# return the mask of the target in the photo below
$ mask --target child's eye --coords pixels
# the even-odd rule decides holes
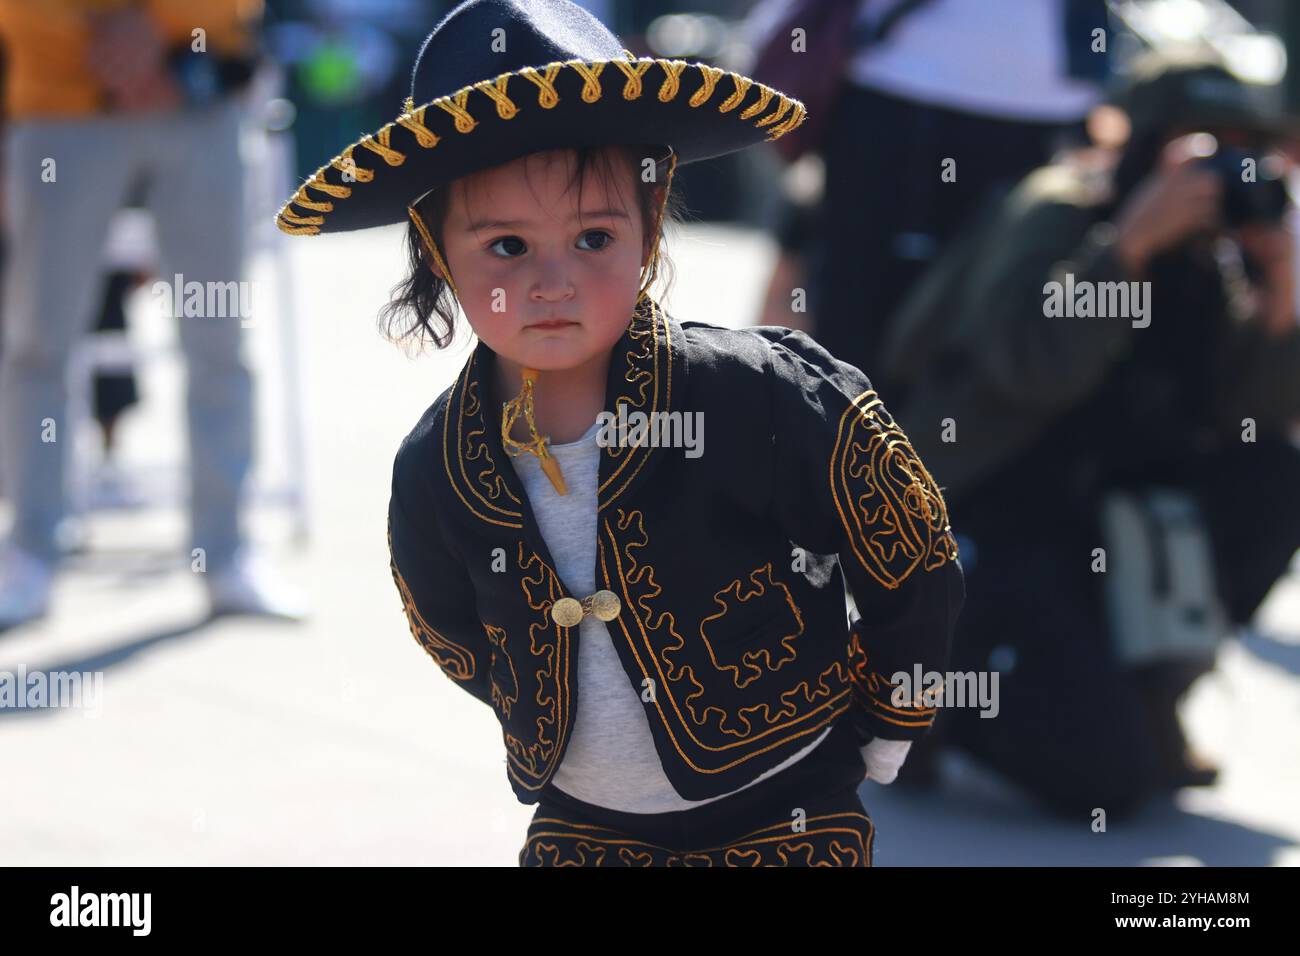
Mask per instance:
[[[500,243],[515,243],[523,247],[517,254],[513,253],[508,253],[503,257],[514,257],[526,250],[526,246],[520,238],[516,236],[506,236],[492,241],[488,246],[489,249],[494,249]]]
[[[514,245],[509,248],[503,248],[500,253],[507,258],[517,257],[527,251],[527,247],[523,240],[516,236],[505,236],[497,239],[488,244],[488,248],[495,251],[499,244],[510,243]],[[613,236],[605,230],[596,229],[587,231],[579,238],[579,244],[585,239],[596,237],[594,248],[581,247],[589,251],[600,251],[607,247],[613,240]]]
[[[595,248],[587,251],[600,251],[607,247],[613,240],[613,236],[605,230],[595,229],[597,230],[589,230],[584,233],[580,239],[593,236],[604,237],[604,240],[598,242]]]

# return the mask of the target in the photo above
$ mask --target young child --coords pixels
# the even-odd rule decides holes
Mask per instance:
[[[803,106],[774,90],[709,65],[633,57],[595,18],[567,0],[470,0],[451,11],[424,41],[403,115],[324,165],[279,212],[281,229],[306,235],[408,221],[411,275],[385,313],[391,339],[450,343],[458,304],[480,340],[456,380],[427,410],[396,453],[389,510],[390,567],[413,635],[450,678],[490,707],[502,727],[509,781],[520,802],[538,805],[519,859],[521,865],[871,865],[873,826],[856,792],[865,774],[887,783],[936,712],[891,677],[945,669],[951,631],[965,591],[941,493],[861,371],[836,360],[804,333],[774,326],[734,331],[704,322],[678,322],[648,293],[661,261],[660,235],[675,213],[671,184],[675,166],[778,138],[803,121]],[[845,574],[859,615],[846,620]]]

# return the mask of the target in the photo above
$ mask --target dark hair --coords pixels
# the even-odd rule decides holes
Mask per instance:
[[[448,283],[433,272],[424,242],[414,222],[408,222],[406,242],[410,271],[408,276],[393,289],[390,301],[379,313],[379,328],[385,338],[401,347],[413,342],[419,352],[429,341],[439,350],[451,344],[456,330],[456,301]],[[576,186],[580,197],[588,168],[598,165],[608,197],[611,183],[622,199],[623,195],[610,155],[620,155],[632,172],[646,240],[652,242],[658,204],[654,190],[667,181],[667,147],[650,144],[622,144],[613,147],[605,146],[573,147],[577,162],[568,188]],[[414,205],[439,248],[439,253],[446,258],[443,230],[450,200],[451,183],[433,190]],[[670,188],[660,225],[659,268],[656,278],[667,273],[666,288],[670,287],[675,274],[673,265],[664,250],[662,236],[667,224],[684,221],[685,207],[676,191]],[[647,157],[656,160],[654,180],[648,182],[638,173]]]

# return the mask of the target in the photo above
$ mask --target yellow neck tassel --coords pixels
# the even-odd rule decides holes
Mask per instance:
[[[548,437],[538,435],[534,415],[534,386],[539,370],[525,367],[522,371],[523,382],[519,395],[503,404],[502,423],[502,443],[508,454],[516,456],[526,451],[536,455],[543,470],[559,495],[567,496],[567,488],[559,463],[546,448]],[[522,443],[510,436],[521,410],[532,438]]]

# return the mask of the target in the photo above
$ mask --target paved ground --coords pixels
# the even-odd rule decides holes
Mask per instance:
[[[204,625],[198,582],[179,558],[184,521],[175,509],[97,514],[88,525],[90,547],[58,583],[56,611],[46,623],[0,636],[0,667],[104,672],[99,715],[74,711],[0,712],[0,745],[8,785],[0,790],[0,864],[513,864],[532,810],[516,802],[508,786],[498,729],[488,709],[454,688],[410,638],[388,570],[384,528],[392,457],[400,439],[463,363],[465,351],[411,361],[376,336],[373,318],[397,277],[397,233],[380,231],[342,237],[315,237],[289,243],[301,291],[311,535],[302,548],[289,546],[288,521],[272,508],[259,508],[255,528],[314,601],[314,618],[301,626],[231,619]],[[1175,802],[1103,835],[1037,815],[1021,796],[962,761],[949,761],[945,794],[920,797],[868,783],[863,795],[877,825],[880,864],[1300,864],[1300,585],[1290,581],[1276,591],[1260,624],[1276,638],[1254,638],[1225,652],[1221,671],[1197,685],[1185,711],[1194,738],[1228,768],[1219,788],[1182,793]],[[771,248],[751,233],[695,226],[673,245],[680,276],[669,306],[677,316],[735,325],[751,321]],[[144,379],[148,403],[125,427],[127,461],[141,469],[164,469],[177,449],[176,370],[161,366]],[[268,485],[283,471],[283,442],[268,411],[260,433]],[[266,319],[251,333],[261,357],[275,329],[274,292],[268,291]],[[261,380],[270,408],[284,374],[272,360]],[[166,327],[144,317],[136,333],[144,340],[165,339]]]

